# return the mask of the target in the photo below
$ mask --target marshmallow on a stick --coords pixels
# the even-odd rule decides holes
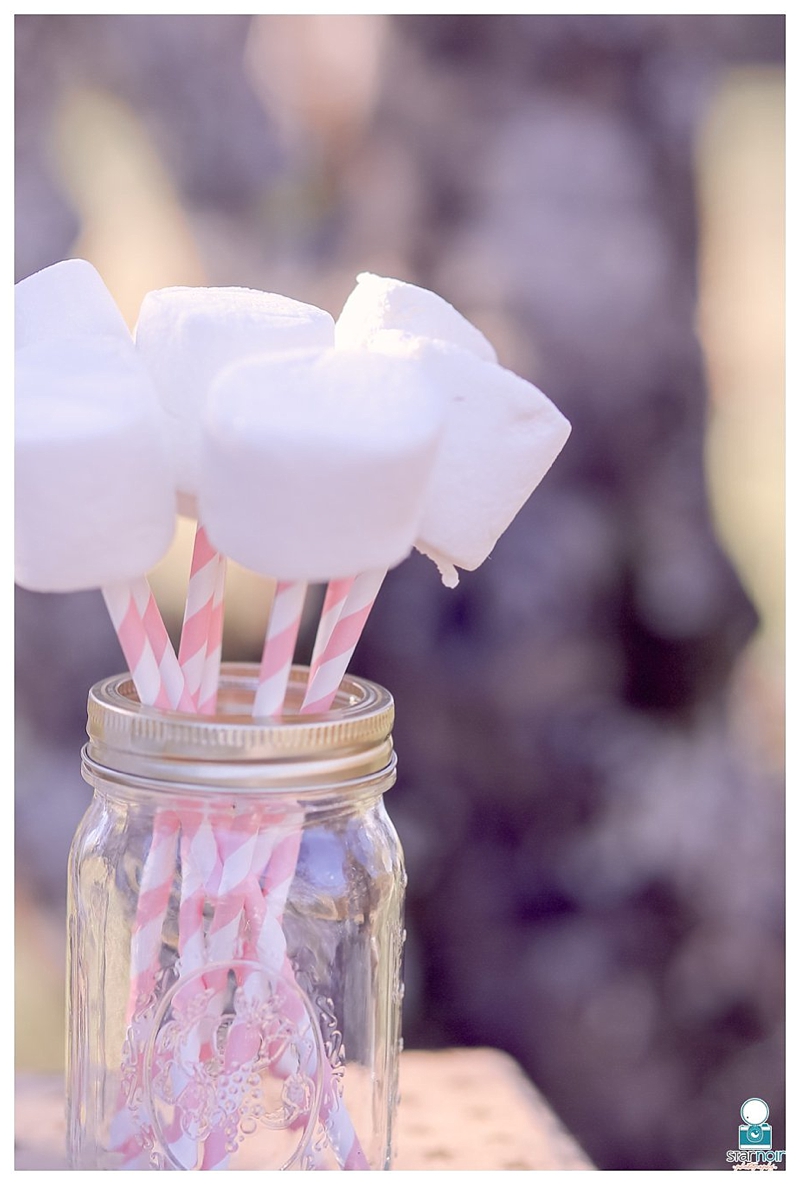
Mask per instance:
[[[427,490],[416,547],[438,565],[445,585],[453,588],[458,582],[457,568],[474,570],[489,556],[497,541],[549,469],[568,438],[572,426],[541,390],[512,372],[449,343],[388,330],[371,338],[371,349],[382,352],[395,363],[414,358],[425,376],[447,400],[445,429]]]
[[[418,361],[412,357],[391,357],[376,353],[323,350],[254,358],[224,370],[212,387],[206,409],[202,477],[197,497],[211,544],[245,566],[283,581],[321,582],[354,575],[367,569],[388,569],[402,561],[413,546],[442,424],[443,405]]]
[[[135,331],[136,345],[151,374],[166,414],[173,444],[180,509],[187,514],[195,514],[194,500],[198,486],[201,436],[201,418],[211,383],[223,368],[252,354],[333,346],[334,326],[332,316],[323,310],[277,294],[237,287],[175,287],[151,291],[143,300]]]
[[[15,284],[15,347],[19,349],[44,341],[91,335],[111,336],[130,343],[131,335],[114,300],[99,274],[91,264],[81,259],[69,259],[55,264],[29,276]]]
[[[400,280],[362,273],[357,276],[357,285],[348,298],[336,323],[336,348],[341,349],[371,348],[374,336],[384,330],[398,330],[412,335],[449,341],[488,362],[497,362],[496,352],[484,335],[443,298],[428,290]]]
[[[66,592],[95,588],[140,577],[161,559],[171,543],[175,524],[172,473],[162,433],[161,417],[151,382],[131,344],[100,336],[46,341],[19,351],[16,360],[16,489],[15,510],[16,582],[33,591]]]

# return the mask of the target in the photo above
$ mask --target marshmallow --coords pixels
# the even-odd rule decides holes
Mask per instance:
[[[357,275],[357,285],[348,298],[336,323],[336,347],[342,349],[370,348],[373,336],[384,330],[399,330],[412,335],[448,341],[489,362],[497,362],[496,352],[484,335],[445,300],[432,292],[412,284],[367,273]]]
[[[443,404],[415,359],[387,357],[374,353],[326,350],[254,358],[224,370],[212,387],[206,411],[202,479],[198,493],[199,511],[213,546],[250,569],[286,581],[323,581],[348,577],[366,570],[391,568],[403,560],[413,546],[443,420]]]
[[[424,373],[448,401],[445,429],[428,487],[415,547],[438,564],[445,586],[454,587],[459,582],[456,567],[472,571],[482,563],[563,448],[572,428],[567,420],[539,389],[510,371],[445,342],[412,337],[394,330],[373,336],[371,348],[386,353],[394,365],[402,359],[416,359]]]
[[[155,392],[129,338],[127,345],[108,336],[44,342],[19,351],[16,361],[16,438],[15,579],[21,586],[39,592],[71,592],[140,577],[162,558],[171,543],[175,524],[174,486]]]
[[[143,300],[135,332],[136,345],[151,374],[166,413],[176,470],[176,481],[181,512],[195,514],[194,499],[198,487],[201,438],[201,417],[211,382],[224,367],[255,353],[333,346],[333,318],[325,311],[280,295],[243,288],[174,287],[149,292]]]
[[[38,342],[87,335],[105,335],[131,342],[131,335],[116,304],[96,269],[84,259],[69,259],[55,264],[29,276],[15,285],[15,346],[19,349]]]

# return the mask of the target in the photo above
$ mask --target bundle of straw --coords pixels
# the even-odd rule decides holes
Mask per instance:
[[[240,1120],[234,1111],[199,1135],[195,1132],[191,1077],[160,1057],[157,1072],[169,1076],[175,1103],[172,1120],[164,1132],[154,1130],[155,1118],[144,1103],[145,1050],[152,1037],[152,1004],[161,968],[167,918],[179,871],[178,953],[181,979],[186,978],[198,1007],[222,1013],[228,989],[227,965],[250,961],[250,973],[237,972],[237,988],[246,998],[264,990],[263,972],[290,986],[281,997],[286,1023],[294,1029],[308,1075],[321,1076],[320,1121],[340,1169],[370,1169],[340,1093],[338,1080],[308,1031],[309,1020],[298,995],[282,922],[300,851],[304,818],[301,807],[284,814],[245,810],[230,818],[212,801],[207,804],[189,803],[156,812],[149,849],[143,865],[131,942],[126,1091],[119,1096],[111,1145],[125,1168],[141,1168],[162,1136],[170,1160],[183,1167],[217,1170],[228,1167]],[[202,527],[197,528],[179,656],[174,652],[148,585],[108,591],[106,600],[141,701],[160,708],[196,712],[217,699],[225,559],[210,547]],[[285,698],[306,592],[305,583],[277,584],[267,628],[261,666],[252,708],[254,718],[287,718]],[[369,573],[331,586],[319,628],[318,669],[326,675],[328,703],[332,702],[383,577]],[[228,1028],[223,1061],[227,1072],[249,1062],[257,1052],[254,1034],[241,1016]],[[312,1145],[308,1153],[312,1167],[325,1168],[324,1150]],[[292,1065],[276,1060],[273,1070],[290,1074]],[[199,1059],[208,1054],[199,1041],[193,1055]]]

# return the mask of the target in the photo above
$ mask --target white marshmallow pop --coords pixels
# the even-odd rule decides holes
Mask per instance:
[[[99,274],[91,264],[81,259],[71,259],[54,264],[15,284],[15,346],[19,349],[44,341],[97,335],[113,337],[131,343],[131,335],[114,300]]]
[[[224,367],[255,354],[333,346],[334,319],[324,310],[276,294],[241,288],[203,288],[177,287],[152,291],[143,300],[135,332],[136,345],[150,372],[167,416],[175,461],[180,510],[193,516],[200,475],[201,419],[211,383]]]
[[[508,370],[480,359],[450,343],[410,336],[396,331],[386,331],[371,338],[371,349],[384,352],[395,362],[403,358],[415,360],[427,378],[447,401],[445,430],[426,495],[416,547],[436,563],[447,587],[458,584],[458,569],[474,570],[488,557],[496,543],[551,466],[570,434],[571,424],[539,389]]]
[[[140,577],[164,557],[174,532],[174,487],[155,393],[129,339],[127,345],[107,337],[46,341],[18,352],[16,362],[16,420],[15,581],[33,591],[66,592],[95,588]]]
[[[481,332],[445,300],[429,290],[398,280],[361,272],[357,278],[357,285],[348,298],[336,323],[336,348],[341,349],[371,348],[375,335],[386,329],[402,331],[411,335],[448,341],[489,362],[497,362],[495,350]]]
[[[283,581],[321,582],[351,576],[369,569],[388,569],[401,562],[412,549],[442,426],[443,405],[416,358],[328,350],[253,359],[223,371],[212,388],[207,406],[199,508],[212,545],[247,567]]]

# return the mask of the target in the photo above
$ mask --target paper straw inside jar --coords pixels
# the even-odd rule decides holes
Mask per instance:
[[[326,711],[332,702],[386,574],[384,570],[366,572],[357,577],[329,582],[313,655],[303,712]],[[293,982],[294,974],[287,952],[282,922],[286,901],[295,872],[302,839],[302,818],[296,818],[273,852],[267,870],[263,894],[249,896],[246,903],[258,959],[261,964],[281,972]],[[339,1091],[338,1081],[326,1059],[321,1067],[324,1085],[320,1118],[341,1170],[369,1170],[369,1165]],[[300,1024],[303,1018],[292,1016],[293,1023]]]
[[[119,582],[105,587],[102,592],[141,702],[149,706],[193,712],[194,703],[187,689],[182,669],[173,648],[148,581],[143,577],[130,582]],[[130,990],[126,1019],[130,1023],[138,1010],[149,998],[156,984],[164,938],[163,931],[175,874],[179,837],[186,824],[185,816],[159,809],[154,816],[152,839],[143,866],[131,943]],[[141,1146],[141,1124],[121,1097],[112,1129],[113,1146],[126,1158],[126,1167],[137,1167]],[[144,1072],[140,1051],[136,1050],[136,1039],[131,1032],[132,1050],[137,1078]]]
[[[243,902],[249,926],[243,955],[271,975],[280,976],[292,986],[296,986],[294,971],[287,953],[286,939],[282,926],[283,913],[294,876],[302,835],[302,813],[263,826],[259,839],[260,854],[254,857],[251,875],[242,880]],[[320,1119],[340,1170],[369,1170],[370,1166],[359,1141],[341,1095],[338,1080],[326,1058],[318,1068],[316,1050],[307,1015],[298,995],[293,991],[282,999],[283,1019],[289,1023],[312,1075],[321,1070],[322,1090]],[[258,1052],[259,1036],[254,1034],[245,1016],[237,1016],[228,1033],[225,1062],[245,1064]],[[225,1169],[229,1158],[224,1131],[219,1127],[210,1133],[205,1143],[202,1169]],[[244,997],[258,999],[259,973],[251,970],[245,974],[240,989]],[[323,1169],[324,1151],[311,1145],[308,1154],[310,1166]],[[279,1059],[272,1065],[276,1072],[288,1076],[292,1068]],[[263,894],[258,880],[265,871]]]

